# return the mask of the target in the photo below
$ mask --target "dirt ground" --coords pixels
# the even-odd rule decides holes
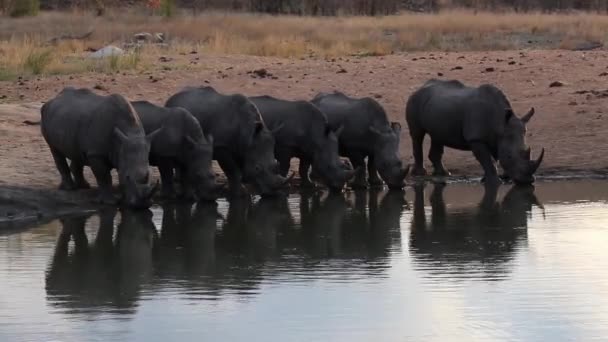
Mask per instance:
[[[608,171],[608,51],[577,52],[569,51],[510,51],[506,52],[432,53],[401,54],[382,57],[338,58],[334,60],[314,59],[285,59],[244,56],[213,56],[194,53],[185,55],[168,55],[148,72],[129,72],[112,75],[91,74],[68,76],[49,76],[0,83],[0,186],[18,186],[39,189],[53,189],[60,180],[38,126],[25,124],[25,120],[38,121],[40,103],[52,97],[65,86],[97,87],[100,94],[120,93],[132,100],[144,99],[161,104],[172,94],[187,85],[210,85],[223,92],[232,93],[237,92],[252,96],[265,94],[290,99],[311,99],[317,92],[339,90],[353,96],[373,96],[384,106],[392,120],[402,122],[401,155],[408,163],[413,162],[410,141],[404,117],[405,99],[428,78],[457,79],[469,84],[493,83],[503,89],[520,116],[533,105],[537,113],[529,125],[527,138],[535,156],[543,146],[546,150],[545,160],[539,171],[540,175],[565,175],[575,173],[602,175]],[[445,164],[456,176],[478,176],[481,170],[471,153],[446,150]],[[272,75],[261,79],[248,72],[265,68]],[[555,81],[563,82],[562,86],[549,87]],[[184,68],[185,65],[196,65],[194,70]]]

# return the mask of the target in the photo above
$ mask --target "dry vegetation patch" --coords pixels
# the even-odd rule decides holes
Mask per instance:
[[[139,68],[152,63],[160,54],[172,52],[187,53],[190,49],[208,53],[287,57],[331,57],[353,55],[383,55],[405,51],[504,50],[527,48],[575,48],[583,42],[608,42],[608,16],[584,13],[555,15],[551,14],[477,13],[462,11],[450,11],[437,14],[406,14],[378,17],[345,16],[341,17],[274,16],[254,14],[207,13],[195,16],[183,13],[168,19],[128,10],[121,10],[98,17],[86,12],[46,12],[37,17],[3,18],[0,22],[0,79],[23,73],[36,74],[66,73],[88,71],[113,71],[124,68]],[[168,51],[147,48],[119,63],[113,60],[93,63],[86,59],[87,50],[100,48],[108,44],[122,45],[138,32],[163,32],[169,39]],[[92,35],[83,40],[64,40],[54,45],[48,42],[53,38],[66,35],[76,35],[93,30]]]

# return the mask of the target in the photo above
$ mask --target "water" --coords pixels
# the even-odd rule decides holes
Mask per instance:
[[[106,211],[89,217],[72,217],[20,232],[0,233],[0,341],[352,341],[588,341],[608,338],[608,183],[597,181],[540,183],[534,192],[502,186],[498,194],[477,185],[454,185],[407,189],[405,197],[397,193],[349,193],[344,196],[291,196],[286,200],[241,201],[196,207],[177,206],[155,207],[150,215]]]

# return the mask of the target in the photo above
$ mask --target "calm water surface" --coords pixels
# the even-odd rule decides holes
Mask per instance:
[[[608,339],[608,184],[599,181],[540,183],[534,191],[503,186],[497,193],[477,185],[455,185],[408,188],[406,193],[378,192],[348,193],[344,195],[292,195],[286,199],[220,202],[216,205],[154,207],[149,214],[110,211],[55,221],[29,230],[0,233],[0,341],[430,341],[587,341]]]

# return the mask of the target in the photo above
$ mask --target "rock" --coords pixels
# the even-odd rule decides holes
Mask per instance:
[[[23,123],[27,125],[39,125],[40,123],[40,121],[24,120]]]
[[[347,73],[347,70],[343,68],[342,68],[336,72],[338,74],[343,73]]]
[[[457,70],[463,70],[463,67],[461,66],[456,66],[451,69],[452,71]]]
[[[383,97],[381,94],[373,94],[373,97],[377,99],[379,99]]]
[[[509,65],[514,65],[518,62],[516,62],[512,60],[513,61],[509,61],[508,64]]]
[[[495,68],[493,67],[487,67],[485,70],[485,72],[494,72],[495,70]]]
[[[269,74],[267,70],[263,68],[260,69],[254,70],[253,69],[252,73],[257,76],[263,78],[267,77]]]
[[[438,71],[437,76],[441,77],[445,75],[441,72],[439,72]]]
[[[97,90],[105,91],[109,90],[106,87],[100,84],[96,84],[93,88]]]
[[[563,82],[559,81],[555,81],[551,83],[550,83],[549,87],[551,88],[556,87],[563,87],[565,84]]]
[[[567,104],[570,106],[575,106],[579,104],[575,101],[572,101]]]
[[[169,57],[168,57],[163,56],[159,57],[159,62],[163,62],[163,63],[172,61],[173,59]]]
[[[608,72],[603,72],[598,75],[600,77],[608,76]]]
[[[120,56],[125,54],[125,51],[117,47],[112,45],[107,45],[109,46],[104,47],[89,55],[89,58],[97,59],[102,58],[104,58],[112,56]]]

